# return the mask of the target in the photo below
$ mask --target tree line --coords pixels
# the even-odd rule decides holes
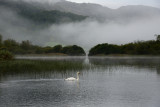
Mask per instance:
[[[143,41],[139,41],[135,42],[122,45],[108,44],[109,43],[99,44],[97,45],[92,48],[91,49],[89,52],[90,57],[91,56],[98,55],[102,55],[117,54],[122,54],[137,55],[160,55],[160,35],[157,35],[156,38],[156,40]]]
[[[20,43],[19,43],[12,39],[3,40],[2,37],[2,35],[0,35],[0,50],[3,51],[1,50],[6,50],[14,54],[18,55],[33,54],[41,54],[56,53],[62,53],[67,55],[71,55],[75,56],[76,54],[76,56],[85,55],[85,51],[80,46],[74,45],[70,46],[66,46],[62,47],[62,45],[57,45],[53,47],[48,46],[44,47],[39,46],[37,45],[33,45],[29,40],[23,41]]]
[[[56,53],[60,53],[73,56],[81,56],[86,55],[84,49],[79,46],[76,45],[68,46],[57,45],[53,47],[47,46],[46,47],[42,47],[37,45],[33,45],[31,42],[27,40],[20,43],[19,43],[12,39],[3,40],[2,37],[2,35],[0,35],[0,51],[1,51],[0,55],[4,56],[3,54],[5,53],[4,50],[10,51],[8,52],[8,56],[10,55],[9,52],[10,52],[16,55],[35,54],[43,54]],[[89,54],[89,56],[100,55],[120,54],[137,55],[160,55],[160,35],[156,35],[156,40],[143,41],[139,41],[126,44],[122,45],[110,44],[106,43],[102,44],[99,44],[90,49]]]

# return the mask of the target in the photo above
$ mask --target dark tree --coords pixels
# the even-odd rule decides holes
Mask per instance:
[[[11,39],[6,39],[8,40],[3,41],[3,44],[6,49],[7,47],[7,50],[13,53],[16,53],[18,51],[19,47],[19,42],[18,44],[15,40]]]
[[[72,45],[74,46],[69,46],[63,47],[62,52],[62,53],[75,56],[84,56],[85,55],[85,51],[83,50],[84,49],[76,45]]]
[[[160,35],[157,35],[156,40],[159,41],[160,41]]]
[[[120,46],[106,43],[104,44],[100,44],[92,48],[89,53],[90,56],[100,54],[106,55],[111,54],[117,54],[121,53],[121,48],[120,50],[121,47]]]
[[[44,47],[44,52],[47,53],[54,53],[52,51],[52,47],[48,46],[46,47]]]
[[[53,47],[53,52],[56,53],[61,53],[62,49],[62,45],[57,45]]]
[[[0,33],[0,46],[2,43],[2,35]]]
[[[29,40],[25,40],[27,41],[22,41],[20,45],[22,49],[27,50],[29,50],[31,48],[31,44]]]

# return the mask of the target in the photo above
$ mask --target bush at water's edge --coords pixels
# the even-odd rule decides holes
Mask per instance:
[[[0,50],[0,61],[7,60],[12,60],[14,58],[13,54],[6,50]]]

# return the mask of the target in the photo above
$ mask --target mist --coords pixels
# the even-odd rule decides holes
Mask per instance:
[[[155,18],[137,20],[129,23],[127,24],[122,24],[113,22],[109,23],[101,23],[97,21],[86,21],[78,23],[71,23],[67,24],[55,25],[51,26],[48,30],[51,34],[54,34],[53,37],[56,40],[54,41],[59,41],[60,43],[64,43],[68,45],[71,44],[76,44],[88,49],[98,44],[103,43],[119,44],[123,44],[136,41],[143,40],[151,40],[155,39],[154,34],[159,34],[160,32],[159,30],[160,26],[160,17],[153,17]]]
[[[20,42],[24,40],[29,40],[34,44],[40,45],[44,45],[50,38],[49,37],[45,31],[46,31],[45,29],[41,29],[37,28],[36,27],[33,23],[26,19],[20,16],[14,11],[11,10],[7,8],[0,8],[0,34],[4,35],[3,36],[4,41],[6,39],[13,39],[17,41],[18,42]]]
[[[104,23],[95,20],[87,19],[81,22],[69,23],[58,24],[54,24],[48,27],[36,28],[36,26],[30,21],[20,16],[15,12],[9,9],[4,8],[0,8],[0,33],[3,35],[4,39],[9,39],[7,38],[13,39],[19,42],[23,40],[28,40],[32,42],[34,44],[44,46],[48,45],[52,46],[57,44],[68,45],[77,45],[81,46],[87,51],[92,47],[98,44],[104,43],[119,44],[123,44],[136,41],[143,40],[151,40],[155,39],[154,35],[156,34],[160,34],[160,16],[149,17],[133,20],[129,22],[125,23],[118,23],[117,21],[103,22]]]
[[[14,1],[20,1],[31,2],[44,3],[49,3],[47,4],[51,3],[55,3],[61,1],[66,1],[64,0],[11,0]]]

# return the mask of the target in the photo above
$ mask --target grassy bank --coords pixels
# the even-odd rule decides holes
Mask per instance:
[[[69,56],[69,55],[61,53],[48,53],[44,54],[31,54],[19,55],[18,54],[14,56],[30,56],[28,57],[33,56],[43,56],[41,57],[46,56]]]
[[[45,60],[14,60],[12,61],[1,61],[0,64],[0,73],[9,72],[18,72],[20,73],[34,71],[39,72],[44,71],[42,72],[53,71],[59,71],[76,70],[80,70],[89,68],[86,66],[88,65],[84,65],[83,62],[79,61],[68,61],[62,60],[58,61],[54,60],[56,61],[51,60],[53,61]]]

